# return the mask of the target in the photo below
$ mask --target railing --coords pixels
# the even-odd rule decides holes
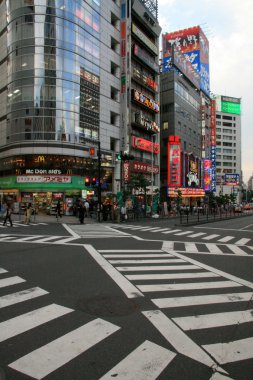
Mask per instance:
[[[180,212],[180,214],[179,223],[183,225],[203,223],[207,222],[223,220],[228,219],[241,217],[246,216],[253,215],[253,210],[244,210],[236,211],[235,209],[231,208],[232,209],[224,210],[217,209],[211,210],[198,210],[190,212],[189,210],[183,211]]]

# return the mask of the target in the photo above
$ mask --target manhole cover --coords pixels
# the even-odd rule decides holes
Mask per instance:
[[[140,305],[136,301],[130,300],[124,297],[114,296],[109,297],[105,296],[100,296],[98,297],[86,298],[79,301],[77,305],[79,309],[88,313],[92,315],[108,317],[109,316],[122,316],[132,314],[140,309]]]

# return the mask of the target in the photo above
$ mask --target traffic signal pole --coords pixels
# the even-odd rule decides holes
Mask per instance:
[[[98,141],[98,150],[97,154],[98,160],[98,222],[102,221],[101,220],[101,152],[100,141]]]

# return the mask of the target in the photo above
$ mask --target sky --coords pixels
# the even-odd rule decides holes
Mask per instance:
[[[241,98],[242,160],[243,181],[247,184],[249,178],[253,173],[253,97],[251,96],[253,92],[253,77],[252,73],[253,61],[253,0],[158,0],[158,15],[159,23],[162,28],[162,33],[170,32],[198,25],[201,27],[209,41],[210,85],[211,92],[215,94]]]

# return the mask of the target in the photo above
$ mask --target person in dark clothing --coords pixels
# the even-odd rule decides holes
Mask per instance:
[[[81,224],[85,223],[84,222],[85,210],[84,206],[80,201],[79,208],[79,219]]]
[[[6,211],[5,219],[4,220],[3,225],[7,225],[7,219],[10,223],[10,226],[13,226],[12,220],[11,218],[12,210],[10,206],[8,204]]]
[[[61,204],[59,199],[56,206],[56,217],[58,221],[58,217],[62,218],[60,217],[62,217],[61,212]]]

